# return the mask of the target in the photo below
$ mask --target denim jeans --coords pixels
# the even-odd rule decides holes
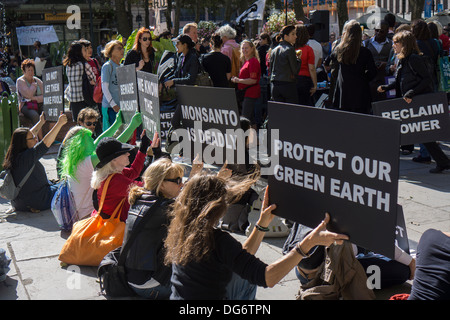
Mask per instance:
[[[426,158],[426,157],[430,157],[430,155],[428,151],[424,145],[423,144],[419,144],[420,149],[419,153],[421,157]]]
[[[247,280],[243,279],[235,273],[233,273],[232,278],[226,288],[226,300],[255,300],[256,294],[257,286],[249,283]]]

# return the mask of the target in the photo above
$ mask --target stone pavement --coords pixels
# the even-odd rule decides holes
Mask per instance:
[[[12,260],[6,281],[0,282],[0,300],[105,300],[99,293],[99,286],[96,276],[96,268],[72,266],[62,269],[57,258],[68,234],[60,231],[50,210],[37,213],[11,212],[9,203],[0,199],[0,246]],[[410,160],[418,152],[417,147],[415,154],[408,156],[400,156],[399,202],[403,207],[410,244],[413,254],[422,233],[429,228],[435,228],[444,231],[450,231],[450,171],[440,174],[431,174],[427,171],[435,165],[431,165],[414,163]],[[292,270],[275,288],[258,288],[257,300],[294,300],[300,284]],[[285,238],[270,238],[266,237],[257,253],[258,257],[269,264],[280,257]],[[50,180],[56,178],[55,159],[58,146],[52,146],[51,151],[40,160],[46,168]],[[392,294],[408,292],[411,281],[403,285],[377,292],[377,299],[388,299]],[[450,143],[443,143],[443,149],[450,156]],[[246,235],[233,233],[239,241],[245,241]]]

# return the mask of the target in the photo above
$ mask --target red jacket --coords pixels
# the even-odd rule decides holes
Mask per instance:
[[[143,182],[135,181],[139,176],[143,168],[145,160],[145,154],[140,151],[139,150],[130,168],[124,168],[121,174],[115,174],[109,184],[102,210],[102,212],[111,216],[115,209],[122,199],[126,198],[121,213],[121,221],[126,221],[130,205],[128,201],[128,194],[129,188],[133,185],[143,186]],[[97,192],[99,207],[104,184],[106,180],[105,178]],[[96,214],[95,209],[93,214]]]

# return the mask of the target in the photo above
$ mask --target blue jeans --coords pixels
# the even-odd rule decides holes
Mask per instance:
[[[167,300],[170,298],[171,292],[170,283],[169,286],[164,286],[160,285],[152,288],[141,289],[130,286],[135,293],[139,296],[147,299],[154,300]]]
[[[428,151],[424,145],[423,144],[419,144],[420,149],[419,153],[421,157],[426,158],[426,157],[430,157],[430,155]]]
[[[247,280],[243,279],[234,272],[230,281],[226,288],[226,300],[255,300],[257,286],[253,284],[250,284]]]

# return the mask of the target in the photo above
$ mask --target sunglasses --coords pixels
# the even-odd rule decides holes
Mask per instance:
[[[175,183],[179,185],[182,183],[182,178],[180,177],[172,179],[164,179],[164,181],[167,181]]]
[[[151,38],[149,37],[142,37],[142,40],[145,41],[151,41]]]
[[[86,126],[96,126],[98,122],[92,122],[89,121],[85,122]]]

